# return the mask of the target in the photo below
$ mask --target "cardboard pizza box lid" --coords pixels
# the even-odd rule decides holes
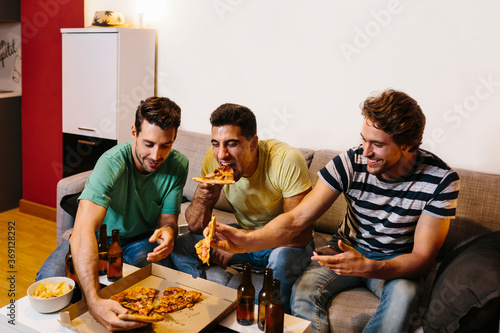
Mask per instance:
[[[193,307],[175,312],[166,315],[164,321],[148,325],[148,332],[208,332],[231,313],[237,305],[237,290],[200,278],[194,278],[190,275],[156,264],[151,264],[123,278],[101,290],[102,298],[108,298],[130,287],[141,286],[159,289],[161,293],[165,287],[180,287],[185,289],[198,291],[202,293],[201,300]],[[100,333],[108,331],[89,314],[86,301],[82,300],[66,308],[60,312],[60,324],[76,332]]]

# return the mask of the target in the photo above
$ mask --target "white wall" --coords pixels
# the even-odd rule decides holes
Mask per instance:
[[[210,133],[209,114],[222,103],[233,102],[249,106],[256,114],[261,138],[274,137],[299,147],[343,149],[359,144],[362,121],[359,106],[370,93],[390,87],[405,91],[419,102],[428,118],[423,147],[433,151],[453,166],[500,174],[500,157],[496,144],[500,136],[500,21],[498,17],[500,5],[496,0],[475,1],[455,0],[435,1],[260,0],[86,0],[86,26],[91,25],[93,13],[98,10],[114,10],[124,12],[128,24],[138,25],[138,12],[143,12],[144,25],[158,30],[158,77],[157,94],[170,97],[180,105],[183,111],[182,128],[203,133]]]

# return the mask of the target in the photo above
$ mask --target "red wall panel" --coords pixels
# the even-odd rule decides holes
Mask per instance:
[[[80,28],[84,26],[84,0],[21,0],[22,65],[22,121],[23,173],[23,199],[54,207],[56,206],[56,186],[62,175],[62,62],[61,28]]]

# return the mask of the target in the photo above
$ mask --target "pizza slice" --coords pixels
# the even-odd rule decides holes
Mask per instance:
[[[187,291],[181,288],[171,288],[167,287],[164,291],[162,296],[161,296],[158,304],[155,308],[155,313],[159,315],[165,315],[165,314],[181,310],[187,308],[193,307],[200,298],[202,294],[196,291]]]
[[[207,236],[203,239],[198,242],[195,246],[196,252],[198,256],[202,261],[203,263],[208,265],[209,267],[210,251],[210,243],[213,238],[214,238],[216,225],[215,215],[212,215],[212,218],[208,225],[209,229]]]
[[[235,183],[234,176],[234,171],[231,167],[227,166],[220,166],[213,172],[204,176],[196,177],[192,179],[197,182],[202,182],[210,184],[231,184]]]
[[[163,317],[158,314],[154,313],[154,307],[153,303],[158,291],[157,289],[144,287],[133,287],[112,296],[111,299],[119,302],[122,306],[128,310],[128,314],[122,314],[118,315],[119,318],[125,320],[132,320],[146,322],[155,322],[162,321]]]
[[[180,293],[180,296],[184,295],[186,292],[186,290],[182,288],[176,287],[166,287],[163,292],[162,295],[163,296],[168,296],[179,295]]]

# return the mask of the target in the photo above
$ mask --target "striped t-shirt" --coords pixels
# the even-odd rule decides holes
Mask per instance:
[[[318,173],[321,180],[329,187],[337,193],[344,193],[347,203],[347,213],[339,228],[338,232],[341,238],[348,243],[358,246],[366,251],[391,255],[411,252],[413,248],[414,234],[418,219],[422,213],[439,218],[454,219],[459,189],[459,178],[456,172],[434,154],[421,149],[417,151],[417,159],[411,172],[404,177],[395,181],[389,181],[367,172],[367,159],[362,156],[364,149],[360,146],[342,153],[335,157],[322,169]]]

